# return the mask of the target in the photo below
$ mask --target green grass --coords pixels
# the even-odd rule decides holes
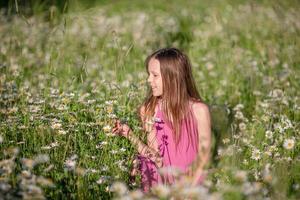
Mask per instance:
[[[206,186],[210,193],[217,192],[225,199],[245,199],[269,197],[273,199],[299,199],[299,147],[299,80],[300,28],[298,20],[299,16],[299,3],[295,1],[232,1],[193,1],[188,4],[178,1],[171,3],[164,1],[147,2],[135,1],[116,1],[112,3],[104,1],[93,7],[93,1],[82,10],[78,4],[69,5],[67,12],[56,13],[50,18],[49,12],[36,7],[33,16],[23,15],[23,10],[14,15],[2,15],[0,19],[0,135],[2,139],[0,150],[0,182],[1,186],[12,185],[7,190],[1,189],[0,195],[11,195],[15,198],[20,198],[29,192],[25,182],[35,176],[50,178],[55,186],[42,186],[42,196],[51,199],[94,199],[98,198],[111,199],[114,194],[108,190],[114,181],[123,181],[132,189],[139,188],[139,177],[133,185],[129,180],[129,172],[136,152],[134,148],[126,139],[108,136],[102,128],[106,125],[112,125],[111,114],[127,119],[138,135],[143,138],[137,113],[137,108],[143,100],[147,91],[144,61],[147,55],[156,49],[166,46],[173,46],[183,49],[189,56],[192,62],[195,79],[201,95],[210,107],[213,121],[214,147],[214,157],[209,169]],[[22,158],[34,159],[39,154],[49,155],[49,161],[38,165],[31,169],[22,164]],[[68,171],[64,163],[74,155],[77,155],[75,168]],[[286,149],[284,145],[288,138],[295,142],[292,149]],[[247,174],[247,178],[241,181],[237,176],[241,170]],[[103,176],[110,178],[102,183],[96,182]],[[31,176],[26,179],[24,170],[32,171]],[[266,130],[272,131],[272,137],[266,137]],[[19,149],[18,153],[11,152],[15,146]],[[259,150],[259,155],[252,155],[255,149]],[[12,162],[3,162],[10,158]],[[42,185],[33,181],[33,185]],[[116,100],[111,105],[110,100]]]

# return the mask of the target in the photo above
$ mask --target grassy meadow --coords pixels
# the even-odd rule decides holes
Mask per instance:
[[[8,14],[1,10],[0,17],[0,199],[171,199],[182,199],[186,198],[194,199],[300,199],[300,98],[300,5],[299,1],[240,1],[236,0],[200,1],[124,1],[104,2],[85,9],[79,9],[69,1],[69,12],[61,12],[54,6],[30,15],[23,15],[21,6],[16,14]],[[140,190],[140,177],[131,177],[130,172],[135,165],[136,150],[126,139],[113,136],[110,131],[113,118],[117,117],[128,121],[136,134],[145,139],[137,113],[137,108],[144,99],[148,89],[146,82],[147,75],[144,64],[145,57],[154,50],[168,46],[173,46],[184,50],[190,57],[196,82],[201,96],[211,109],[213,134],[212,159],[207,169],[208,176],[203,185],[195,187],[182,183],[171,186],[157,186],[150,194],[143,194]]]

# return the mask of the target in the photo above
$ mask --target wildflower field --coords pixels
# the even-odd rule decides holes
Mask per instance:
[[[22,14],[22,7],[18,7],[16,14],[8,14],[3,8],[0,14],[0,199],[171,199],[188,199],[300,199],[300,98],[300,1],[248,1],[228,0],[220,1],[134,1],[124,0],[104,3],[85,9],[70,9],[66,12],[61,12],[54,5],[45,10],[29,15]],[[201,96],[210,107],[212,118],[213,141],[211,163],[206,169],[208,175],[203,185],[191,187],[187,182],[169,186],[160,185],[147,195],[140,191],[140,176],[132,177],[129,172],[137,165],[134,161],[137,151],[125,138],[114,136],[110,131],[113,125],[113,119],[117,117],[127,121],[137,135],[145,139],[137,113],[137,109],[149,89],[146,83],[147,75],[144,64],[145,57],[153,51],[164,46],[173,46],[184,50],[190,57],[196,82]]]

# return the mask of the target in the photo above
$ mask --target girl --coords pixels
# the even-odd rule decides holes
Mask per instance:
[[[139,110],[142,123],[144,129],[147,133],[147,144],[145,144],[137,137],[133,133],[129,126],[117,120],[113,129],[113,133],[121,135],[127,138],[136,146],[138,151],[139,167],[142,179],[142,189],[146,192],[158,183],[171,184],[177,180],[174,172],[182,172],[185,177],[189,177],[193,184],[201,183],[204,177],[203,168],[209,162],[211,139],[211,126],[209,108],[202,100],[197,90],[192,73],[190,61],[184,53],[175,48],[164,48],[156,51],[146,58],[146,68],[148,75],[148,82],[151,89],[146,99],[141,106]]]

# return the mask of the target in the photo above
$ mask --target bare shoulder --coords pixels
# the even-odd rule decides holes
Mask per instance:
[[[201,139],[199,142],[202,141],[200,142],[208,141],[209,143],[211,136],[211,123],[210,110],[208,105],[202,102],[195,102],[192,106],[193,111],[197,122],[198,128],[198,132]],[[208,146],[208,143],[207,144]]]
[[[202,102],[194,102],[192,105],[192,107],[193,111],[196,116],[196,118],[210,117],[208,116],[210,116],[210,112],[209,107],[208,105]]]

